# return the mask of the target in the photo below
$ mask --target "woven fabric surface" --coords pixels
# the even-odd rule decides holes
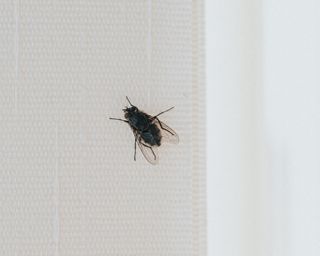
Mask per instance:
[[[77,255],[205,255],[204,166],[204,104],[202,30],[202,1],[164,0],[120,0],[114,1],[108,0],[14,1],[4,0],[0,5],[0,119],[0,255],[64,255],[68,256]],[[134,140],[132,132],[125,123],[108,120],[108,116],[123,118],[122,108],[127,104],[125,96],[129,96],[133,104],[151,114],[156,114],[174,105],[175,109],[163,115],[161,119],[179,134],[180,143],[176,145],[165,144],[159,148],[160,162],[155,167],[144,160],[141,152],[137,151],[137,161],[133,162]]]

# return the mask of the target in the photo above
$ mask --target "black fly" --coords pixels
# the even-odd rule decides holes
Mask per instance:
[[[175,107],[172,107],[154,116],[149,115],[146,113],[138,109],[136,106],[132,105],[128,97],[126,98],[131,106],[123,109],[125,119],[113,118],[109,118],[112,120],[117,120],[122,121],[128,123],[132,130],[135,138],[134,149],[134,160],[136,160],[136,145],[138,144],[139,147],[146,160],[152,164],[157,164],[159,159],[157,149],[163,141],[167,141],[175,144],[179,142],[179,138],[176,132],[165,124],[159,120],[158,116],[173,109]]]

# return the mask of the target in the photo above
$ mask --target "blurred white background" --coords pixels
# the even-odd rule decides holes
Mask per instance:
[[[208,256],[271,256],[320,255],[320,0],[206,0],[206,56],[208,126],[207,130],[208,174],[207,180],[208,206]]]

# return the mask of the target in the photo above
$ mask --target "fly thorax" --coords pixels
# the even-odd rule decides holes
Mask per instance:
[[[130,124],[136,128],[136,129],[140,131],[144,131],[144,130],[148,129],[149,123],[147,119],[142,115],[138,114],[133,114],[129,119]]]

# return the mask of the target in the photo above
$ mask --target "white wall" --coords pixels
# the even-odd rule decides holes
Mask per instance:
[[[315,0],[298,1],[280,0],[240,0],[206,0],[207,93],[208,121],[207,129],[208,141],[208,255],[230,256],[239,255],[278,255],[282,256],[307,255],[320,255],[320,71],[320,3]]]

